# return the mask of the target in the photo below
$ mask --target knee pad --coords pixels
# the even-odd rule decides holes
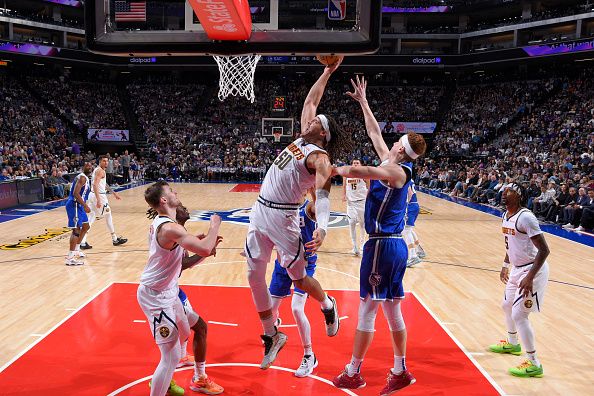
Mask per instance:
[[[291,308],[294,316],[299,315],[304,313],[305,305],[305,304],[307,300],[307,294],[303,295],[295,293],[294,292],[291,302]]]
[[[401,331],[405,329],[405,324],[404,319],[401,312],[400,300],[396,299],[392,301],[382,301],[382,308],[391,332]]]
[[[375,328],[375,321],[379,304],[379,301],[373,301],[369,296],[360,302],[358,316],[358,321],[357,330],[365,332],[374,332]]]

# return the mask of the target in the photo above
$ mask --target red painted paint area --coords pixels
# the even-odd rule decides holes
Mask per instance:
[[[0,374],[0,394],[5,395],[106,395],[128,385],[121,395],[148,395],[147,380],[132,383],[152,374],[159,360],[159,354],[147,323],[134,323],[145,318],[136,301],[136,284],[114,284],[52,332]],[[209,324],[207,364],[236,364],[238,365],[209,367],[207,373],[225,388],[228,395],[322,395],[326,396],[348,394],[316,378],[295,378],[291,372],[272,369],[263,371],[258,368],[263,352],[259,336],[261,330],[249,288],[186,286],[185,290],[194,308],[206,320],[238,325]],[[495,389],[412,294],[403,301],[403,309],[408,331],[408,367],[417,379],[416,383],[400,393],[414,395],[497,395]],[[312,325],[312,342],[320,364],[313,374],[329,381],[341,371],[350,358],[359,301],[358,291],[336,291],[331,293],[337,300],[341,316],[349,316],[342,321],[339,335],[333,338],[326,337],[321,313],[318,304],[311,299],[305,308]],[[383,315],[378,313],[375,338],[361,371],[368,385],[350,395],[378,395],[393,361],[389,333]],[[274,365],[295,370],[301,362],[302,350],[296,327],[283,327],[289,339]],[[186,387],[186,394],[194,394],[187,385],[194,369],[177,370],[174,377],[180,385]],[[293,324],[289,298],[281,306],[282,324]]]
[[[261,184],[237,184],[229,191],[232,192],[259,192],[261,187]]]

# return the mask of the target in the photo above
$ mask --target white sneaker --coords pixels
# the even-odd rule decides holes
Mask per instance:
[[[417,249],[418,256],[420,259],[424,259],[426,256],[426,254],[423,248],[419,245]]]
[[[318,366],[318,362],[314,353],[311,355],[304,355],[301,363],[298,369],[296,370],[295,375],[297,377],[302,378],[312,374],[313,370]]]
[[[574,224],[568,223],[564,225],[563,224],[562,228],[567,229],[573,229],[576,228],[572,225]]]
[[[76,259],[78,258],[73,257],[71,258],[67,258],[65,261],[65,265],[70,266],[77,266],[84,265],[84,262],[81,260]]]
[[[581,232],[585,231],[585,228],[582,226],[580,226],[572,230],[574,231]]]
[[[409,268],[414,266],[417,264],[422,262],[422,260],[418,257],[416,256],[409,259],[408,260],[406,266]]]
[[[86,254],[84,252],[80,251],[76,251],[75,254],[77,256],[82,259],[86,258]]]
[[[358,248],[356,247],[354,247],[352,251],[352,254],[355,256],[359,256],[360,254],[360,252]]]
[[[277,332],[274,336],[262,335],[260,336],[263,342],[265,350],[264,353],[265,353],[264,357],[260,366],[261,369],[268,369],[272,364],[276,358],[278,353],[283,347],[287,340],[287,336],[283,333],[277,330]]]

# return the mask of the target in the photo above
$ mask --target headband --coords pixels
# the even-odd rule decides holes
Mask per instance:
[[[522,191],[519,185],[515,183],[510,183],[512,184],[508,185],[508,188],[516,192],[520,197],[521,198],[523,196]]]
[[[326,136],[326,142],[328,142],[331,140],[331,136],[328,119],[327,118],[325,115],[321,114],[320,114],[316,117],[318,117],[322,126],[322,129],[327,133]]]
[[[419,156],[412,148],[408,140],[408,135],[404,135],[401,139],[401,144],[404,146],[406,154],[413,160],[419,157]]]

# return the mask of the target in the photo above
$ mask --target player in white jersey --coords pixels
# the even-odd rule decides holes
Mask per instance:
[[[545,261],[549,253],[549,249],[536,217],[531,211],[521,206],[527,195],[524,189],[516,183],[512,183],[505,189],[502,198],[507,210],[504,214],[502,220],[502,228],[506,249],[506,254],[500,276],[501,281],[506,284],[502,307],[504,312],[508,335],[506,339],[497,344],[489,345],[491,352],[521,355],[521,348],[518,335],[525,349],[528,358],[518,366],[508,369],[511,375],[523,377],[543,377],[543,368],[537,356],[535,346],[534,333],[528,317],[531,312],[540,312],[542,306],[549,275],[549,264]],[[511,270],[507,267],[511,264]]]
[[[181,359],[175,367],[194,366],[194,374],[190,382],[190,389],[196,392],[212,395],[223,393],[224,389],[213,381],[206,373],[206,346],[207,330],[208,326],[205,320],[199,314],[195,312],[186,294],[180,287],[178,295],[183,307],[190,329],[194,331],[194,335],[192,346],[193,356],[187,352],[187,340],[181,343]],[[205,260],[207,256],[201,256],[196,254],[191,256],[184,249],[184,254],[182,260],[181,271],[192,268]],[[190,219],[190,214],[188,210],[185,206],[181,205],[176,208],[176,222],[185,227],[185,223]],[[154,209],[150,208],[147,212],[147,218],[153,220],[159,215]],[[211,252],[208,256],[216,256],[216,247]],[[207,236],[201,233],[197,238],[202,239]],[[223,237],[217,237],[217,244],[222,241]]]
[[[312,240],[304,246],[312,254],[321,246],[327,232],[330,210],[329,196],[332,168],[330,159],[351,152],[354,145],[352,136],[339,128],[332,118],[322,114],[316,115],[317,108],[331,74],[338,68],[340,62],[327,67],[310,90],[305,100],[301,117],[301,136],[281,152],[267,172],[257,201],[252,208],[244,252],[248,265],[248,278],[254,302],[264,329],[263,339],[265,355],[260,367],[265,370],[272,364],[278,352],[285,344],[287,337],[276,329],[270,294],[266,282],[266,269],[271,257],[272,249],[276,247],[281,266],[286,269],[295,286],[304,291],[321,304],[325,318],[327,335],[334,336],[338,331],[339,319],[335,301],[325,293],[317,280],[306,275],[306,258],[300,230],[298,212],[302,197],[307,190],[315,186],[317,199],[315,205],[318,227],[314,232]]]
[[[347,213],[350,229],[350,234],[353,246],[352,253],[357,256],[359,255],[366,238],[364,215],[365,211],[365,202],[368,190],[369,181],[357,178],[345,178],[343,182],[343,201],[346,201],[347,205]],[[351,164],[353,166],[361,166],[360,160],[354,159]],[[360,230],[360,241],[357,243],[357,232],[356,227],[358,223]]]
[[[86,162],[83,167],[82,172],[76,176],[72,183],[68,198],[65,206],[68,217],[68,227],[72,229],[72,234],[70,238],[69,245],[70,250],[66,259],[65,264],[69,266],[78,265],[82,265],[85,263],[81,259],[85,257],[84,253],[80,251],[80,244],[89,228],[89,222],[87,214],[91,211],[87,203],[90,190],[90,185],[89,178],[92,168],[90,163]]]
[[[91,211],[89,214],[89,226],[91,228],[97,216],[105,216],[107,226],[112,238],[112,242],[114,246],[122,245],[127,242],[127,239],[116,235],[115,229],[113,223],[112,214],[106,193],[111,192],[117,200],[121,199],[118,193],[112,190],[106,181],[106,174],[105,170],[108,164],[108,156],[101,156],[99,159],[99,164],[93,171],[91,179],[92,183],[91,193],[88,201]],[[81,249],[87,249],[93,248],[87,242],[88,232],[82,240]]]
[[[147,318],[151,332],[161,352],[161,358],[151,381],[151,396],[163,396],[168,392],[173,395],[183,394],[183,390],[172,381],[173,373],[181,357],[181,344],[187,340],[190,330],[188,321],[179,298],[178,278],[181,272],[184,249],[202,256],[208,256],[216,246],[221,219],[218,215],[212,215],[208,234],[202,239],[187,233],[186,229],[175,221],[177,207],[181,204],[175,191],[165,181],[158,181],[145,190],[145,200],[158,214],[151,225],[149,236],[149,258],[141,276],[137,296],[139,304]]]

